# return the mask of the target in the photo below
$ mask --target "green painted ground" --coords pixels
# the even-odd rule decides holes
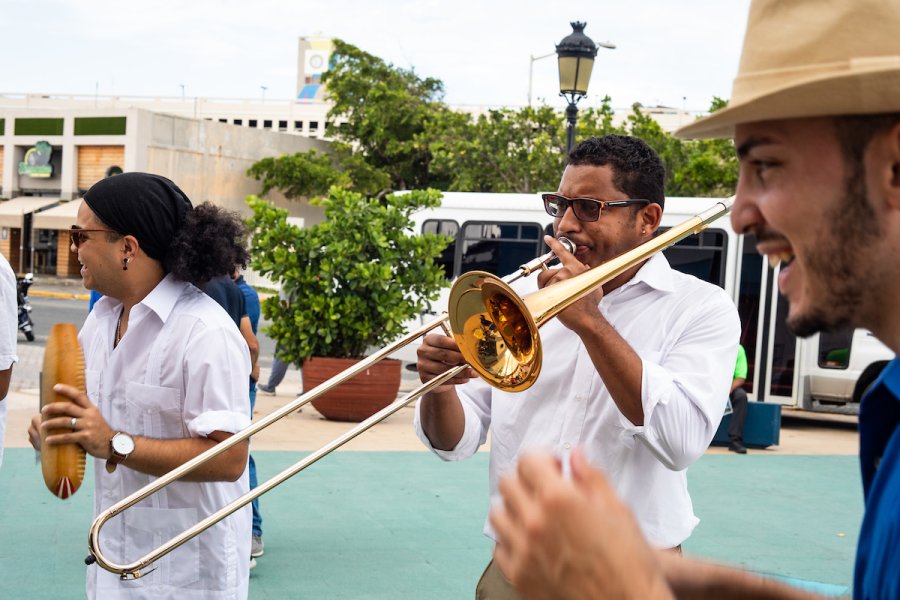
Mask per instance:
[[[480,534],[486,509],[487,455],[481,454],[466,462],[447,465],[428,453],[342,452],[330,456],[262,498],[266,552],[251,575],[251,599],[283,598],[336,599],[404,599],[453,600],[472,597],[475,583],[490,554],[490,543]],[[815,590],[837,594],[846,592],[852,577],[852,561],[862,509],[861,490],[855,456],[727,456],[704,456],[689,473],[696,514],[703,520],[685,547],[686,552],[811,584]],[[63,503],[46,492],[31,450],[6,449],[0,479],[0,599],[83,598],[83,562],[90,519],[92,482],[89,477],[74,498]],[[256,452],[261,480],[293,464],[301,455],[287,452]]]

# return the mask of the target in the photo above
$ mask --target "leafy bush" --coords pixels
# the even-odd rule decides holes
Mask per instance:
[[[447,236],[413,234],[410,214],[421,208],[439,206],[441,194],[434,190],[419,190],[400,195],[393,194],[382,198],[366,198],[361,194],[333,186],[326,196],[310,202],[324,208],[326,221],[311,227],[301,228],[287,223],[288,212],[254,196],[246,200],[254,212],[248,223],[253,234],[251,245],[252,266],[256,271],[282,284],[282,294],[263,301],[263,314],[273,322],[267,333],[276,341],[282,359],[299,365],[312,356],[350,358],[362,358],[370,347],[383,347],[404,333],[404,324],[424,309],[446,283],[443,271],[435,261],[450,240]]]

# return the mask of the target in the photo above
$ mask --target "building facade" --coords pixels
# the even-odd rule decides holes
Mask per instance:
[[[174,180],[196,204],[209,201],[233,211],[248,213],[244,198],[261,191],[261,184],[246,175],[247,168],[262,158],[316,149],[327,151],[326,141],[269,130],[236,127],[214,121],[153,112],[139,108],[101,109],[20,109],[0,108],[0,199],[0,246],[0,250],[16,270],[70,277],[78,276],[79,268],[75,255],[70,252],[67,231],[73,223],[84,192],[99,179],[128,171],[154,172]],[[275,193],[268,194],[276,203],[290,208],[291,215],[310,224],[322,220],[321,210],[304,202],[289,202]]]

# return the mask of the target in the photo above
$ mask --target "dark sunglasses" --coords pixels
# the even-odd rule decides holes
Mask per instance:
[[[74,225],[70,227],[69,235],[71,244],[75,246],[77,250],[83,242],[90,238],[84,234],[94,232],[118,233],[108,229],[84,229]]]
[[[574,215],[579,221],[588,222],[593,222],[598,220],[603,209],[609,207],[618,207],[641,204],[648,204],[652,201],[644,199],[634,199],[607,201],[588,198],[568,198],[558,193],[543,193],[541,196],[546,212],[554,218],[562,218],[568,207],[572,207]]]

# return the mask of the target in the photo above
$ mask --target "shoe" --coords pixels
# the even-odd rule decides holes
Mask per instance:
[[[257,391],[263,392],[263,393],[271,395],[275,395],[275,387],[271,387],[265,384],[257,384]]]
[[[251,543],[251,557],[253,558],[262,556],[264,553],[264,544],[261,536],[253,535]]]
[[[728,450],[740,454],[747,454],[747,449],[742,442],[734,440],[729,443]]]
[[[257,565],[257,562],[255,558],[251,557],[250,560],[249,566],[249,570],[253,570]]]

